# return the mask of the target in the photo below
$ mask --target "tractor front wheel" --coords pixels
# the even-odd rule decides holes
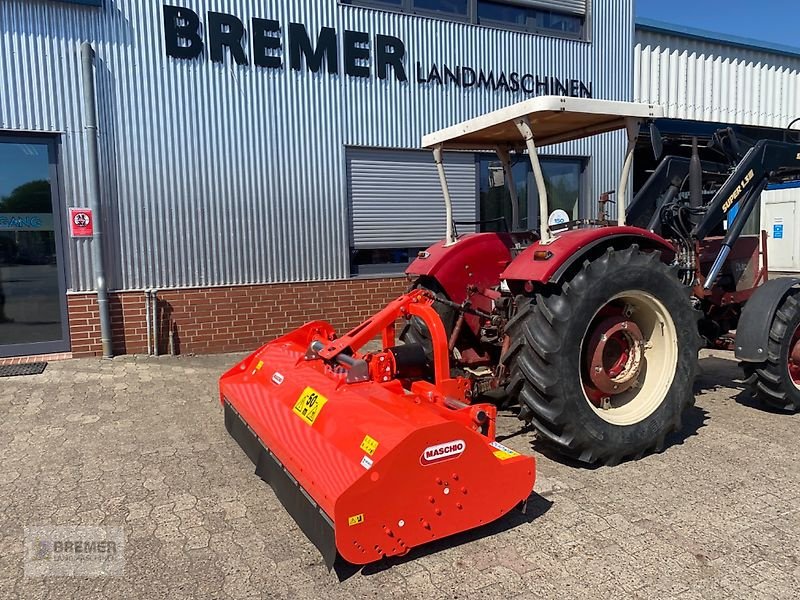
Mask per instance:
[[[784,411],[791,412],[800,410],[800,294],[787,296],[774,315],[770,330],[767,351],[767,359],[762,363],[742,363],[748,383],[753,395],[769,407]]]
[[[509,369],[508,393],[519,397],[521,418],[531,423],[545,440],[553,443],[560,452],[587,463],[614,464],[626,458],[636,458],[649,451],[660,450],[667,434],[680,428],[682,412],[693,402],[693,385],[701,340],[697,328],[698,312],[691,306],[690,290],[681,284],[672,270],[660,260],[659,253],[643,253],[636,246],[623,250],[610,249],[596,260],[589,261],[566,283],[530,297],[518,298],[518,314],[510,320],[507,332],[512,340],[504,358]]]

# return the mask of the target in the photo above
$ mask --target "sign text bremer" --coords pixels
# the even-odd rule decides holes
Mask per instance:
[[[388,79],[391,75],[401,83],[409,80],[405,42],[394,36],[347,30],[340,36],[334,28],[322,27],[315,39],[311,38],[304,24],[291,22],[284,32],[279,21],[252,17],[248,33],[243,22],[234,15],[210,11],[206,15],[206,37],[199,15],[190,9],[169,5],[163,5],[165,47],[167,55],[179,59],[192,60],[206,56],[213,62],[224,62],[226,52],[238,65],[277,69],[308,70],[315,73],[323,70],[330,74],[342,74],[351,77]],[[411,74],[417,84],[474,88],[534,95],[559,95],[592,98],[592,84],[576,79],[563,79],[549,75],[488,70],[461,65],[431,64],[427,66],[417,61]],[[249,37],[249,48],[244,40]]]

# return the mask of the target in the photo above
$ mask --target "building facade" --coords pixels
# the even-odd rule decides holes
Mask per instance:
[[[113,353],[243,351],[312,319],[329,318],[338,329],[353,326],[409,285],[401,273],[411,256],[444,235],[444,208],[432,157],[419,146],[426,133],[536,95],[555,94],[663,104],[670,119],[783,129],[800,111],[800,51],[634,19],[633,0],[160,0],[3,0],[0,11],[0,359],[47,354],[96,355],[102,352],[96,287],[100,275],[108,286]],[[578,217],[593,217],[600,193],[615,189],[625,143],[622,134],[548,148],[544,166],[553,206]],[[453,152],[444,157],[460,231],[500,226],[510,213],[507,194],[495,181],[495,156]],[[774,190],[776,208],[761,211],[767,230],[787,232],[770,240],[771,252],[786,251],[795,191]],[[536,192],[525,160],[514,166],[524,225],[537,227]],[[97,129],[92,128],[81,42],[91,43]],[[94,195],[91,140],[98,140],[99,195]],[[797,262],[798,249],[780,260]]]
[[[0,357],[47,352],[99,353],[100,345],[92,246],[98,239],[73,237],[74,221],[91,219],[102,232],[102,261],[108,286],[115,353],[146,352],[151,319],[145,313],[145,290],[158,289],[158,340],[161,353],[171,344],[182,352],[247,349],[310,318],[329,317],[340,327],[351,326],[408,285],[400,275],[409,256],[443,236],[444,210],[431,156],[418,150],[423,134],[542,93],[629,100],[632,94],[633,1],[625,0],[486,1],[482,0],[379,0],[275,1],[8,0],[0,4],[0,240],[3,313],[0,325]],[[598,193],[612,188],[625,143],[619,135],[553,148],[546,167],[568,210],[586,215]],[[445,158],[459,221],[501,216],[506,209],[489,188],[490,156],[454,154]],[[90,214],[91,185],[87,122],[80,47],[84,40],[93,46],[99,144],[100,214]],[[533,192],[522,164],[517,178],[531,208]]]

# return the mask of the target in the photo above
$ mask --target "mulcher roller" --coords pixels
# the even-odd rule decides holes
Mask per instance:
[[[535,460],[495,442],[495,406],[469,403],[470,385],[466,379],[450,377],[446,332],[427,292],[415,291],[401,297],[347,335],[337,338],[328,322],[312,322],[260,348],[221,377],[220,390],[227,429],[256,466],[256,474],[271,485],[275,493],[309,539],[318,547],[329,569],[338,556],[351,564],[366,564],[388,556],[402,555],[417,546],[489,523],[525,503],[534,488]],[[434,359],[431,366],[421,348],[394,345],[394,324],[399,317],[423,319],[433,335]],[[383,351],[359,354],[358,350],[377,335],[383,336]],[[433,377],[418,377],[427,368]]]

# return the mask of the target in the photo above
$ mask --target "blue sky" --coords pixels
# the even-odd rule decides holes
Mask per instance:
[[[637,17],[651,18],[680,25],[698,28],[800,48],[800,31],[798,27],[798,0],[759,0],[755,1],[733,0],[635,0]]]

